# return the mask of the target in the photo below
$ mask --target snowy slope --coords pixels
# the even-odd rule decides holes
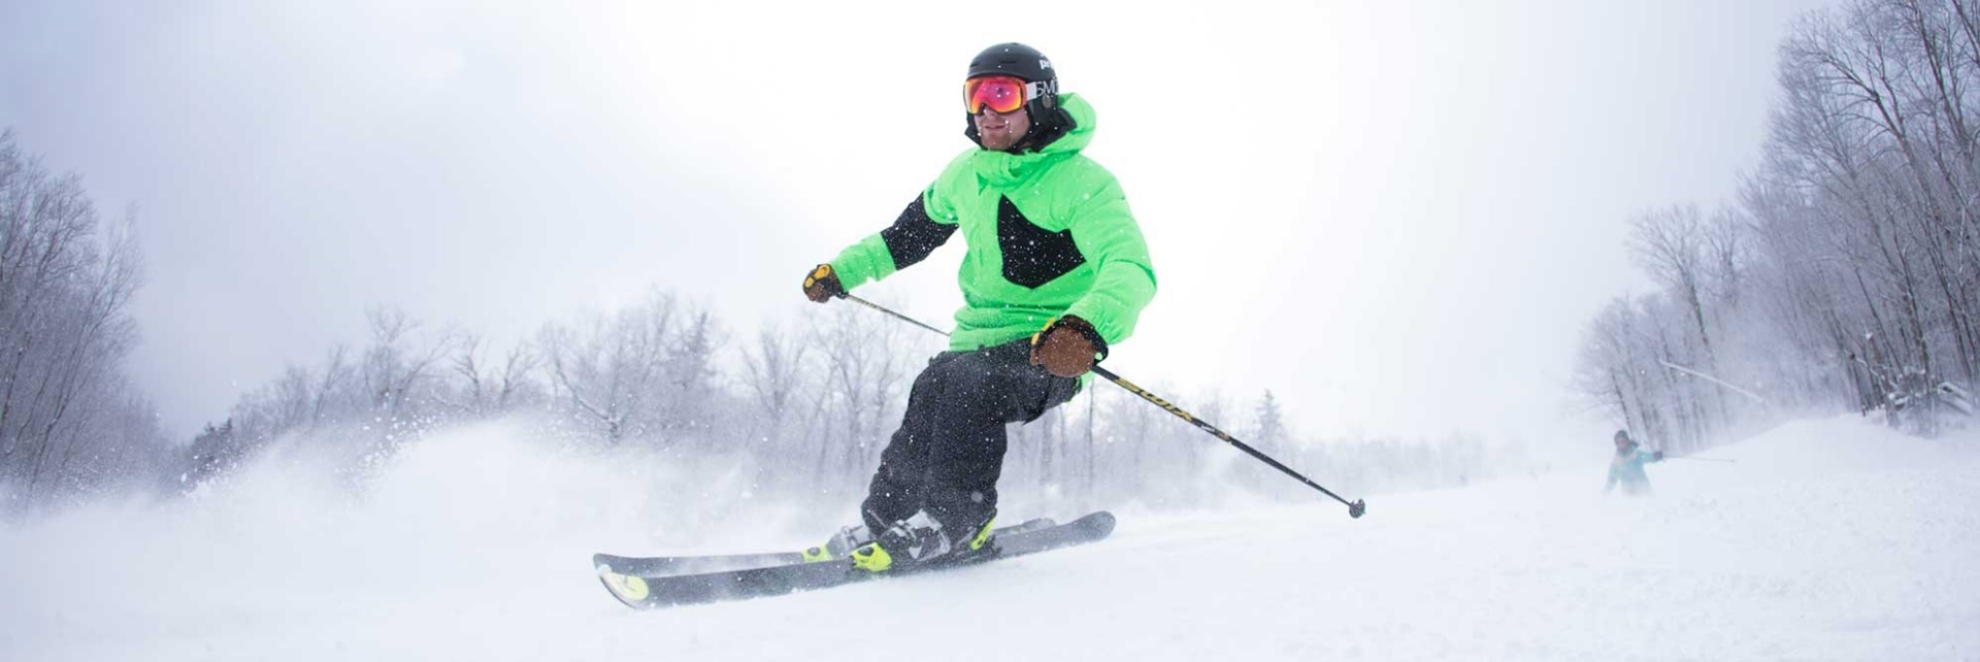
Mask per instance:
[[[196,499],[159,504],[104,504],[0,531],[0,660],[772,660],[908,660],[987,659],[1980,659],[1980,454],[1973,434],[1942,442],[1912,439],[1852,418],[1795,423],[1708,454],[1736,463],[1669,462],[1649,468],[1659,496],[1644,501],[1601,497],[1600,450],[1581,472],[1446,491],[1370,498],[1369,516],[1353,522],[1332,502],[1183,516],[1124,513],[1115,537],[1101,544],[961,571],[765,600],[649,612],[625,610],[601,591],[586,565],[591,551],[653,552],[658,505],[625,488],[628,468],[537,450],[500,426],[464,431],[414,448],[362,497],[352,498],[292,463],[271,461]],[[796,543],[788,521],[770,533],[714,526],[710,547],[733,551]]]

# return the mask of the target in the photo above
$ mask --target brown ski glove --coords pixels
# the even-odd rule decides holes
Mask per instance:
[[[1087,373],[1099,359],[1104,359],[1107,352],[1106,343],[1089,322],[1075,316],[1066,316],[1056,319],[1032,337],[1030,364],[1043,367],[1053,375],[1061,377],[1076,377]]]

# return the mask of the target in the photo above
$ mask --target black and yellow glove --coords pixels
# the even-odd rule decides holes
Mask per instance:
[[[818,265],[808,273],[803,282],[803,291],[807,298],[814,302],[823,303],[833,298],[842,297],[847,293],[829,263]]]

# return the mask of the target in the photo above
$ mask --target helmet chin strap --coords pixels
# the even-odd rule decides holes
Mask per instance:
[[[1031,143],[1037,135],[1041,124],[1034,109],[1038,106],[1035,102],[1029,102],[1022,108],[1027,117],[1027,129],[1023,136],[1018,138],[1007,151],[1016,155],[1034,147]]]

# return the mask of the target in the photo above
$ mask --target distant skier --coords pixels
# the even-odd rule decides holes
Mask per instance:
[[[1618,430],[1614,436],[1616,453],[1611,462],[1604,490],[1605,495],[1620,483],[1624,494],[1634,496],[1649,495],[1652,491],[1644,467],[1647,463],[1661,462],[1665,455],[1660,451],[1652,451],[1640,448],[1629,436],[1626,430]]]
[[[1082,376],[1115,345],[1127,338],[1157,288],[1147,248],[1118,183],[1106,169],[1080,153],[1093,138],[1096,114],[1078,94],[1059,94],[1053,64],[1032,47],[1008,42],[985,49],[968,66],[964,88],[968,137],[978,145],[952,160],[935,181],[911,201],[892,226],[870,236],[808,273],[802,286],[808,299],[822,303],[921,261],[959,229],[968,247],[958,276],[966,305],[958,311],[949,351],[935,356],[911,386],[905,417],[883,453],[861,510],[863,525],[848,528],[805,555],[811,560],[851,557],[856,568],[878,572],[989,549],[1008,422],[1029,422],[1079,392]],[[854,85],[843,108],[818,108],[828,114],[875,102],[872,91]]]

